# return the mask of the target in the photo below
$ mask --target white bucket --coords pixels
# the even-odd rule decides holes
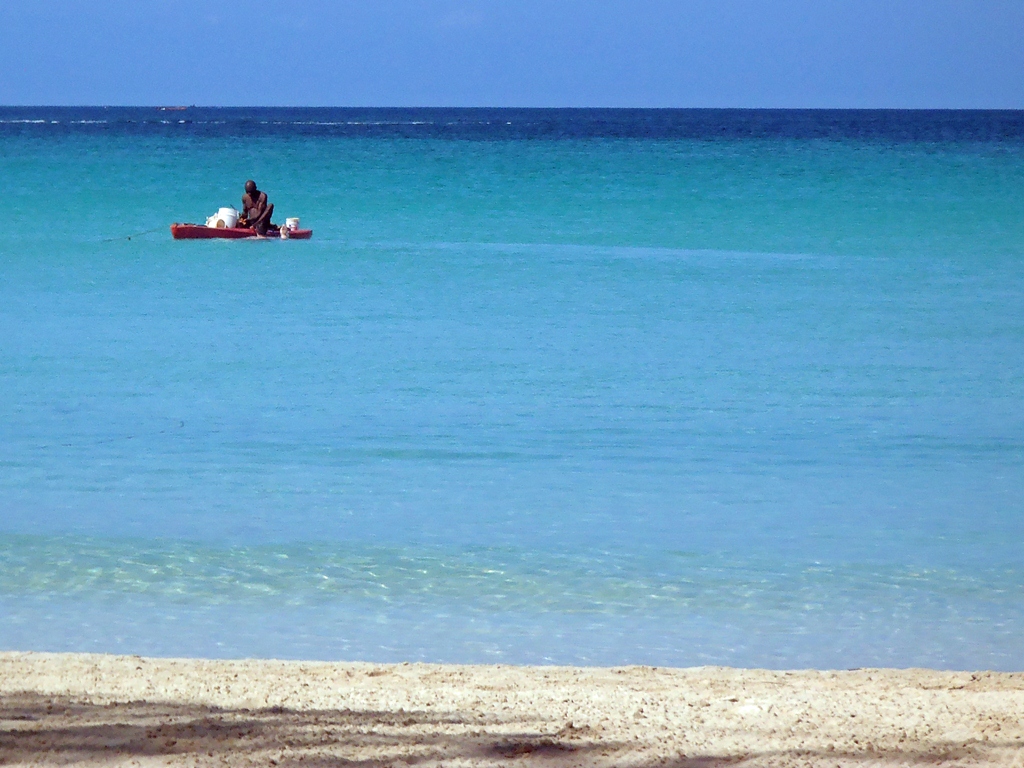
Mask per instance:
[[[297,216],[292,218],[286,218],[285,223],[285,227],[290,230],[298,230],[299,228],[300,220]]]
[[[206,226],[212,228],[232,228],[236,226],[239,216],[239,212],[233,208],[221,208],[217,213],[207,219]]]
[[[239,216],[239,212],[232,207],[219,208],[217,217],[224,222],[224,226],[228,228],[232,228],[236,226]]]

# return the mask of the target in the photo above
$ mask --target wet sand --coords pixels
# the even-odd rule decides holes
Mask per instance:
[[[175,660],[72,654],[0,653],[0,765],[359,766],[507,766],[526,763],[549,766],[664,766],[687,768],[719,766],[1001,765],[1024,768],[1024,673],[952,673],[923,670],[881,670],[781,672],[716,668],[676,669],[637,667],[606,669],[589,668]]]

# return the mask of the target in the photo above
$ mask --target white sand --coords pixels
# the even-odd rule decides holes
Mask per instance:
[[[682,670],[639,667],[604,669],[486,666],[333,664],[259,661],[164,660],[106,656],[0,653],[0,765],[304,765],[328,767],[384,765],[507,766],[525,763],[555,766],[661,766],[701,768],[727,764],[735,766],[996,765],[1024,768],[1024,674],[948,673],[923,670],[887,670],[778,672],[708,668]]]

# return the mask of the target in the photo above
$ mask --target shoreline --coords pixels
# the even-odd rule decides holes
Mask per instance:
[[[706,667],[683,669],[640,667],[599,668],[343,663],[248,660],[155,659],[132,656],[0,652],[0,764],[269,765],[510,765],[518,761],[556,766],[812,766],[946,764],[1024,767],[1024,673],[948,672],[929,670],[775,671]]]

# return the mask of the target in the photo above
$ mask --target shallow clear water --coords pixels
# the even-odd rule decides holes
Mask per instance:
[[[8,224],[0,259],[0,648],[342,659],[824,666],[911,665],[1024,669],[1024,414],[1024,118],[1014,113],[741,113],[281,110],[0,110],[0,167]],[[236,202],[244,178],[256,177],[283,216],[299,215],[315,232],[311,242],[172,242],[166,226]]]

